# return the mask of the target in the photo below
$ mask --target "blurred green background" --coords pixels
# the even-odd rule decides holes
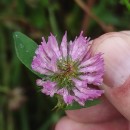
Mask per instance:
[[[55,105],[55,101],[50,99],[48,96],[41,94],[39,88],[35,85],[35,81],[37,77],[28,70],[25,66],[21,64],[17,57],[14,49],[13,32],[18,31],[22,32],[30,37],[35,41],[40,44],[42,35],[47,39],[48,35],[52,32],[56,35],[59,41],[61,40],[63,34],[67,29],[68,35],[68,39],[74,39],[75,36],[79,34],[82,29],[84,34],[92,38],[92,39],[97,37],[104,33],[113,31],[130,30],[130,5],[129,0],[0,0],[0,130],[53,130],[56,122],[64,115],[64,112],[59,111],[57,112],[51,110]]]

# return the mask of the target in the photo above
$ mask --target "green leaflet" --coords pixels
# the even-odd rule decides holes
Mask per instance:
[[[42,75],[32,70],[31,65],[33,57],[35,54],[35,52],[38,46],[34,41],[25,35],[19,32],[15,32],[13,36],[14,36],[15,46],[16,53],[20,61],[29,69],[35,74],[40,77],[42,78],[45,76],[43,75]]]
[[[93,99],[95,100],[90,100],[86,101],[86,102],[85,106],[82,106],[77,103],[78,102],[75,102],[71,105],[66,106],[65,109],[66,110],[74,110],[84,108],[90,107],[98,104],[101,103],[100,99]]]

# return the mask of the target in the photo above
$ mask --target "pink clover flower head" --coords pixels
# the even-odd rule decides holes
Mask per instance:
[[[39,45],[35,53],[31,66],[33,70],[39,73],[47,76],[46,80],[40,79],[39,78],[36,82],[38,86],[42,86],[41,92],[52,97],[55,95],[59,95],[61,97],[65,104],[72,104],[74,101],[79,103],[80,105],[84,106],[86,101],[88,100],[92,100],[101,96],[101,95],[104,91],[103,90],[95,89],[97,87],[91,87],[94,86],[99,86],[102,84],[104,71],[104,61],[102,57],[102,53],[100,53],[93,55],[92,54],[90,49],[91,45],[88,38],[83,36],[83,32],[81,32],[78,38],[77,36],[74,41],[67,42],[67,33],[63,36],[61,44],[59,46],[55,36],[51,34],[48,38],[47,44],[43,36],[42,40],[41,45]]]

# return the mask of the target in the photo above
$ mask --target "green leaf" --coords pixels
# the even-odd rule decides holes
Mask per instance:
[[[100,99],[96,99],[94,100],[89,100],[84,104],[86,105],[82,106],[76,102],[75,102],[71,105],[66,106],[65,110],[74,110],[83,108],[87,108],[98,104],[102,102],[101,101]]]
[[[16,53],[20,61],[29,69],[35,74],[40,77],[43,78],[44,76],[45,75],[40,75],[40,74],[32,70],[31,65],[33,58],[33,57],[35,54],[35,52],[38,46],[34,41],[25,35],[19,32],[15,32],[13,36],[14,36],[15,45]]]

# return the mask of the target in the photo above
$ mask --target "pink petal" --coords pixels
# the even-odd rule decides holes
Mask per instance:
[[[79,78],[82,80],[87,80],[88,84],[90,84],[99,85],[97,86],[101,85],[101,84],[103,80],[101,76],[101,75],[92,76],[86,75],[81,75]]]
[[[81,98],[75,97],[74,96],[74,100],[80,104],[82,106],[86,105],[85,104],[85,101],[80,99]]]
[[[83,67],[92,65],[93,64],[101,58],[102,54],[103,53],[98,53],[100,54],[97,54],[89,59],[82,62],[81,63],[79,66],[79,67]]]
[[[67,104],[72,104],[72,103],[74,99],[74,97],[73,96],[69,94],[68,90],[65,88],[63,88],[59,90],[58,89],[57,94],[61,94],[59,95],[63,96],[64,102]]]
[[[50,73],[46,68],[45,70],[46,65],[42,63],[45,63],[41,61],[41,59],[35,56],[31,65],[32,69],[35,70],[35,71],[41,73],[39,74],[43,74],[50,75]]]
[[[71,49],[70,56],[71,56],[73,60],[77,60],[77,59],[81,61],[83,57],[86,53],[88,44],[87,45],[88,41],[87,39],[86,41],[86,38],[82,36],[82,32],[83,33],[82,31],[80,35],[77,39],[76,37],[73,43],[74,44],[71,48],[70,51]]]
[[[67,33],[66,31],[64,36],[63,36],[60,48],[61,52],[63,57],[67,57]]]
[[[48,41],[50,44],[51,48],[54,52],[58,59],[62,58],[61,57],[61,53],[59,49],[57,41],[54,35],[51,34],[51,36],[49,36]]]
[[[43,80],[39,79],[38,80],[37,78],[36,83],[38,86],[42,86],[44,82]]]
[[[85,89],[87,90],[83,92],[87,95],[88,95],[89,99],[90,101],[90,99],[94,99],[100,97],[104,92],[104,90],[100,90],[90,89]]]
[[[43,88],[42,88],[41,92],[47,95],[50,95],[52,98],[54,95],[57,91],[56,83],[54,82],[49,81],[45,81],[43,84]]]
[[[54,55],[52,59],[51,60],[51,64],[50,62],[51,66],[51,70],[54,72],[57,72],[58,71],[57,64],[57,60],[55,56]]]
[[[76,97],[77,97],[82,100],[86,100],[85,101],[88,99],[88,95],[85,94],[76,89],[73,89],[73,91]]]
[[[42,46],[44,50],[49,58],[50,60],[52,58],[54,54],[53,50],[52,50],[49,42],[47,42],[47,44],[44,42],[42,42]]]
[[[102,64],[98,64],[96,65],[97,64],[93,65],[83,68],[80,69],[79,72],[88,73],[88,72],[91,73],[96,72],[102,70],[103,66],[102,68]]]
[[[76,87],[81,87],[79,88],[83,87],[87,87],[87,81],[84,81],[76,79],[72,79],[72,80],[75,84]]]

